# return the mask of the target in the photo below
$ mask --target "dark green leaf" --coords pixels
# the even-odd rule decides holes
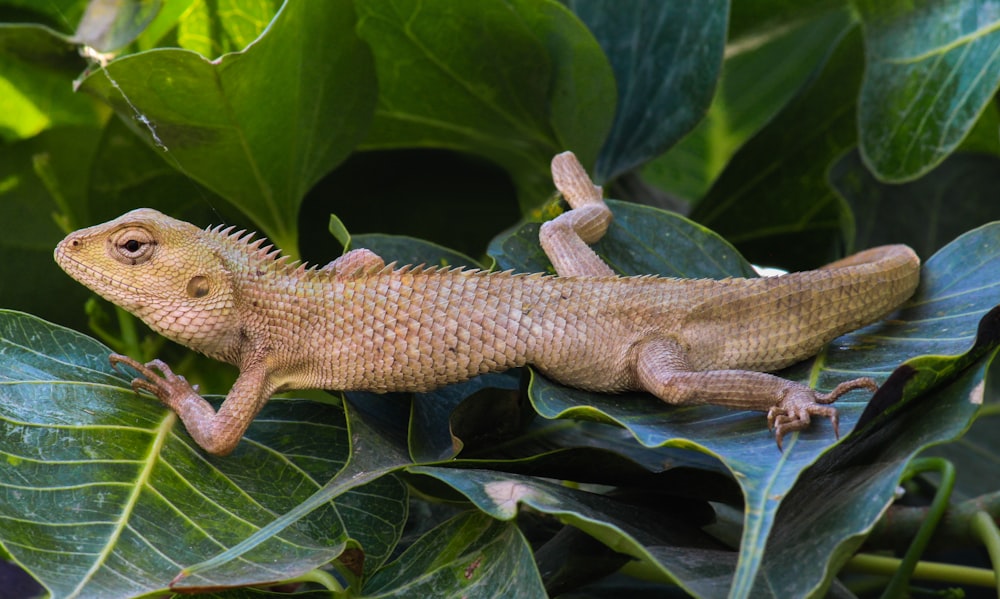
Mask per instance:
[[[848,208],[827,182],[827,171],[835,160],[855,145],[855,106],[861,75],[862,48],[860,34],[855,30],[842,39],[818,75],[770,123],[739,150],[704,198],[695,207],[692,218],[717,232],[733,243],[751,262],[794,270],[811,268],[839,257],[847,239],[850,222]]]
[[[869,247],[885,243],[907,243],[922,256],[928,257],[950,239],[985,222],[1000,219],[1000,204],[997,200],[997,192],[1000,188],[1000,157],[983,154],[954,154],[925,176],[913,182],[895,185],[879,182],[863,165],[860,155],[855,150],[836,163],[830,173],[832,184],[847,199],[855,215],[858,247]]]
[[[156,401],[135,395],[126,379],[109,368],[107,348],[83,336],[19,313],[0,311],[0,352],[4,357],[0,371],[0,449],[8,457],[0,465],[0,489],[8,499],[0,503],[7,523],[0,530],[0,543],[56,596],[127,596],[164,589],[181,567],[203,560],[235,544],[308,498],[344,466],[352,450],[342,409],[297,400],[271,400],[234,453],[226,458],[206,458],[182,430],[175,415]],[[400,533],[406,509],[404,488],[392,477],[383,477],[363,488],[347,492],[260,545],[225,572],[213,572],[214,578],[186,578],[185,585],[225,585],[258,583],[296,576],[337,556],[351,538],[362,546],[375,568],[388,555]]]
[[[634,0],[624,3],[614,0],[569,0],[568,4],[590,29],[611,61],[618,87],[618,105],[614,124],[594,169],[594,179],[599,182],[607,181],[659,155],[674,144],[700,121],[709,107],[719,74],[725,42],[728,5],[727,0],[704,0],[697,2],[682,0]]]
[[[381,570],[365,584],[361,597],[432,597],[439,598],[545,597],[545,592],[533,559],[531,548],[515,524],[497,520],[478,512],[467,512],[448,521],[424,535],[393,562]]]
[[[865,75],[859,100],[860,147],[866,163],[880,180],[899,182],[915,179],[945,159],[963,140],[1000,85],[1000,0],[853,0],[864,24],[865,42]]]
[[[731,5],[729,20],[729,34],[731,43],[751,43],[758,38],[786,28],[794,26],[812,18],[842,9],[844,5],[843,0],[734,0]]]
[[[98,147],[100,130],[87,127],[55,127],[31,138],[7,145],[0,145],[0,221],[8,224],[0,238],[0,306],[27,310],[82,327],[86,321],[81,304],[89,296],[86,290],[59,270],[52,257],[55,244],[69,231],[84,224],[78,211],[82,211],[86,194],[89,161]]]
[[[613,80],[609,65],[589,33],[564,7],[553,1],[450,0],[424,4],[415,0],[392,3],[359,0],[359,34],[373,47],[379,79],[379,101],[371,134],[366,143],[367,148],[440,147],[475,153],[502,165],[514,178],[523,208],[536,206],[552,192],[548,169],[551,156],[567,148],[579,152],[586,163],[592,161],[609,125],[613,108]]]
[[[942,371],[947,373],[930,388],[924,383],[906,391],[910,402],[891,417],[878,421],[860,435],[853,435],[807,470],[785,498],[775,521],[774,532],[761,555],[761,571],[751,587],[749,579],[744,579],[748,597],[767,592],[779,597],[804,596],[824,587],[839,569],[860,547],[865,537],[892,501],[906,466],[921,449],[961,436],[980,409],[983,398],[983,381],[1000,340],[1000,315],[994,311],[989,317],[991,331],[978,339],[984,346],[966,355],[928,360],[919,365],[915,378],[934,377]],[[827,564],[824,568],[816,567],[798,570],[791,576],[788,563]]]
[[[129,122],[163,152],[164,159],[242,209],[280,247],[293,255],[296,251],[298,206],[307,190],[351,151],[366,130],[375,99],[374,73],[369,53],[354,33],[354,14],[348,1],[292,2],[285,5],[266,32],[246,50],[211,62],[192,52],[181,50],[156,50],[124,57],[85,78],[81,87],[110,103]]]
[[[479,262],[461,253],[430,242],[409,237],[379,234],[359,234],[351,237],[351,249],[364,248],[371,250],[380,256],[388,263],[395,262],[399,265],[418,265],[422,264],[431,267],[454,267],[480,268]]]
[[[494,517],[503,520],[513,519],[522,505],[528,508],[551,515],[586,532],[618,551],[650,565],[662,577],[672,576],[689,592],[704,596],[724,596],[736,555],[699,529],[704,523],[693,517],[691,512],[669,509],[670,505],[647,500],[645,504],[577,490],[547,480],[484,470],[458,470],[436,467],[412,467],[411,472],[437,478],[461,492],[481,510]]]
[[[789,30],[780,29],[761,40],[754,40],[754,44],[732,48],[723,64],[719,87],[706,116],[696,128],[665,154],[654,159],[642,168],[643,179],[670,193],[692,201],[702,197],[737,149],[760,128],[794,95],[812,71],[821,63],[849,25],[850,19],[845,11],[836,11],[821,18],[806,22]]]
[[[650,207],[609,200],[608,204],[615,218],[605,237],[591,247],[617,272],[624,275],[658,274],[663,276],[693,278],[698,277],[755,276],[752,267],[724,240],[707,229],[680,216]],[[538,242],[538,223],[529,223],[500,234],[489,244],[488,253],[501,269],[529,273],[554,271]],[[677,251],[681,247],[688,251]]]

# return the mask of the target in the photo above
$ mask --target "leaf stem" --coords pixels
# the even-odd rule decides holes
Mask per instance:
[[[957,584],[991,587],[995,585],[996,578],[993,570],[934,562],[923,561],[916,564],[912,574],[913,578],[921,580]],[[850,571],[880,575],[892,575],[898,571],[903,561],[898,558],[868,554],[858,554],[849,561],[845,569]]]
[[[903,478],[908,479],[920,473],[930,471],[938,472],[941,478],[941,482],[925,518],[892,578],[881,596],[886,599],[903,596],[918,563],[937,527],[948,508],[955,481],[955,467],[950,461],[939,458],[921,458],[910,463]]]
[[[1000,565],[1000,530],[991,515],[985,511],[978,511],[974,516],[971,523],[971,527],[973,532],[983,543],[987,550],[994,569],[994,585],[996,586],[998,598],[1000,596],[1000,577],[996,573]]]

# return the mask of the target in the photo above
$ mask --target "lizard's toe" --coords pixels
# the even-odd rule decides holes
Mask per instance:
[[[869,379],[857,379],[840,385],[830,394],[820,394],[807,387],[797,388],[786,394],[779,403],[769,409],[767,415],[769,429],[773,430],[780,450],[784,436],[790,433],[803,430],[809,427],[813,416],[824,417],[830,420],[836,437],[839,438],[839,419],[837,410],[828,404],[847,391],[860,387],[867,388]]]

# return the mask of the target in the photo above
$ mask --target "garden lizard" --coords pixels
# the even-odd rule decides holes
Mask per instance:
[[[613,218],[600,193],[571,152],[553,158],[553,179],[572,209],[541,226],[539,238],[558,275],[387,265],[375,253],[357,248],[321,268],[296,265],[251,233],[219,227],[204,230],[151,209],[137,209],[114,220],[69,234],[55,249],[55,259],[68,274],[172,340],[240,368],[238,379],[217,412],[188,382],[157,359],[145,365],[125,356],[111,355],[112,364],[128,364],[139,373],[132,387],[151,392],[177,413],[196,442],[208,452],[223,455],[232,451],[259,410],[275,392],[304,388],[376,391],[426,391],[481,374],[530,364],[550,378],[570,386],[602,392],[645,390],[671,404],[715,404],[764,412],[780,446],[784,435],[808,427],[811,415],[831,418],[836,433],[837,411],[829,404],[851,389],[878,389],[870,377],[845,381],[827,394],[767,373],[814,355],[831,339],[882,317],[910,296],[918,283],[920,261],[910,248],[898,244],[867,250],[815,270],[765,278],[680,279],[651,276],[618,277],[588,245],[602,237]]]

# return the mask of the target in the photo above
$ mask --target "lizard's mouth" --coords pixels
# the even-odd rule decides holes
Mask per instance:
[[[91,265],[74,257],[73,243],[78,241],[71,234],[57,245],[54,252],[54,258],[58,265],[70,276],[75,280],[109,300],[107,291],[111,289],[125,290],[132,293],[138,293],[141,289],[98,269]]]

